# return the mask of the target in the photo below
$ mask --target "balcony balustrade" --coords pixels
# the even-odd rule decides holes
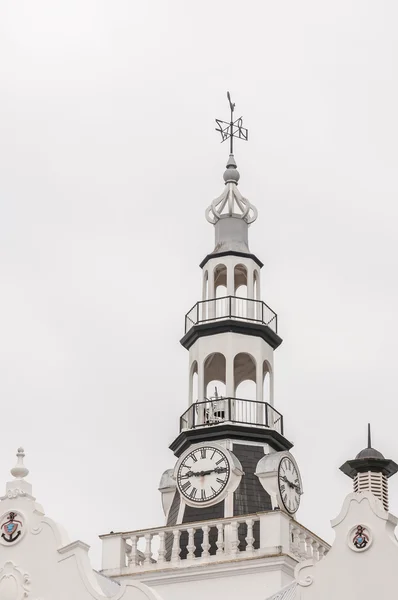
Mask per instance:
[[[186,410],[180,418],[180,431],[201,427],[214,426],[225,422],[242,424],[273,429],[283,435],[283,415],[269,404],[270,403],[229,397],[219,397],[221,398],[211,399],[201,402],[195,402]]]
[[[263,301],[232,296],[227,296],[219,298],[197,302],[185,316],[185,333],[187,333],[193,326],[206,323],[220,321],[228,319],[258,323],[267,326],[277,334],[277,314],[266,304]]]
[[[120,533],[113,533],[102,536],[103,552],[102,573],[113,577],[138,574],[144,571],[154,571],[215,562],[229,561],[238,558],[248,558],[279,554],[288,554],[298,561],[310,559],[319,560],[328,552],[330,546],[325,542],[281,511],[271,511],[244,516],[197,522],[180,525]]]

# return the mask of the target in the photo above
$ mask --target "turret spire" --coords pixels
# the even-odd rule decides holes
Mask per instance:
[[[230,109],[230,121],[226,122],[216,119],[217,126],[216,131],[221,132],[222,142],[230,140],[230,154],[223,177],[226,184],[222,194],[213,201],[206,211],[206,219],[216,227],[216,247],[215,252],[224,251],[237,251],[249,253],[247,227],[257,219],[257,209],[240,192],[237,187],[240,177],[234,155],[234,137],[248,141],[248,130],[242,126],[242,117],[234,120],[235,105],[231,100],[229,92],[227,93]]]

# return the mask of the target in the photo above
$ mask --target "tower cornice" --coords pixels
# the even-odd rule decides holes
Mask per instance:
[[[214,258],[219,258],[227,256],[233,256],[252,259],[261,269],[265,264],[255,255],[251,253],[248,253],[231,250],[220,252],[214,252],[207,255],[202,261],[199,266],[202,268],[205,266],[208,261]]]

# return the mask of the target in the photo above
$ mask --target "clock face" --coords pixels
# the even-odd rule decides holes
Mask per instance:
[[[193,450],[182,460],[177,473],[177,485],[181,494],[191,502],[202,503],[212,500],[219,496],[225,488],[230,478],[230,465],[226,455],[220,449],[209,446],[203,446]]]
[[[278,484],[280,496],[284,507],[288,513],[293,514],[298,510],[300,503],[300,499],[302,494],[300,477],[295,463],[288,457],[284,456],[281,460],[278,467]]]

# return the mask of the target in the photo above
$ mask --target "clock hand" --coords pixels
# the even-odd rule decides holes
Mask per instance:
[[[197,474],[191,471],[188,471],[185,475],[181,475],[180,479],[187,478],[188,478]]]
[[[296,487],[294,483],[290,482],[290,481],[287,477],[286,475],[279,478],[283,479],[281,480],[287,483],[289,487],[293,489],[294,488]]]
[[[221,473],[225,473],[227,472],[227,468],[223,467],[216,467],[214,470],[214,472],[219,474]]]

